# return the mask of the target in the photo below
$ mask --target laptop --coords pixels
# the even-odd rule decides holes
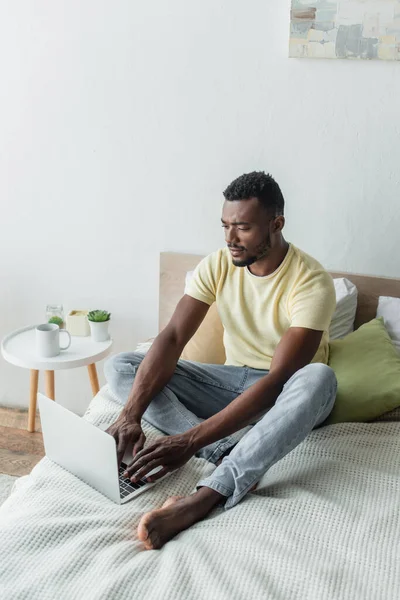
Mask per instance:
[[[98,491],[117,504],[123,504],[160,482],[164,477],[154,482],[150,483],[144,478],[134,483],[123,476],[126,466],[132,462],[132,445],[128,448],[118,470],[116,443],[114,437],[68,410],[42,394],[37,393],[45,452],[47,457]],[[157,467],[147,474],[149,476],[159,471],[163,467]]]

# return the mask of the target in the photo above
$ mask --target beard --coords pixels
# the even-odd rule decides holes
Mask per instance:
[[[255,254],[244,260],[236,260],[232,256],[232,262],[234,266],[241,267],[247,267],[262,259],[266,257],[270,254],[271,246],[271,241],[270,234],[268,234],[267,239],[260,243],[255,249]]]

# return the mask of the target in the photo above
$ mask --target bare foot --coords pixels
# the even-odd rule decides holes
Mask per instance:
[[[203,487],[193,494],[189,496],[183,497],[178,496],[172,497],[166,501],[161,509],[155,510],[145,514],[141,519],[138,526],[138,539],[144,543],[146,549],[159,549],[169,540],[183,530],[205,517],[211,510],[222,498],[220,494],[209,488]]]
[[[162,508],[164,508],[173,504],[177,501],[185,498],[185,496],[172,496],[166,500],[162,506]]]

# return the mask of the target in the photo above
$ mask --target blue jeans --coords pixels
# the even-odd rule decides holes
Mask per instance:
[[[248,426],[229,436],[202,448],[196,455],[215,464],[227,450],[232,449],[209,478],[199,481],[197,488],[207,486],[226,497],[225,509],[236,505],[271,467],[304,440],[310,431],[323,423],[332,410],[336,397],[337,383],[335,375],[331,368],[323,364],[313,363],[296,372],[287,382],[273,407],[253,425]],[[143,416],[144,420],[166,434],[174,435],[183,433],[222,410],[259,379],[267,375],[268,371],[242,367],[198,363],[180,360],[169,383],[151,402]],[[109,358],[105,365],[105,375],[111,390],[122,405],[126,404],[138,368],[145,355],[138,353],[123,353]]]

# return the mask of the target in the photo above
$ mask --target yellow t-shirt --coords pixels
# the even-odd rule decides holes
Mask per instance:
[[[328,331],[336,305],[335,291],[332,278],[316,260],[289,243],[289,248],[285,258],[276,271],[266,277],[258,277],[252,274],[247,267],[234,267],[228,248],[221,249],[203,259],[197,267],[186,291],[188,295],[210,305],[215,301],[224,329],[224,345],[226,353],[226,364],[236,366],[248,366],[255,369],[269,369],[275,350],[284,334],[290,327],[302,327],[324,332],[319,348],[312,362],[321,362],[326,364],[328,360]]]

